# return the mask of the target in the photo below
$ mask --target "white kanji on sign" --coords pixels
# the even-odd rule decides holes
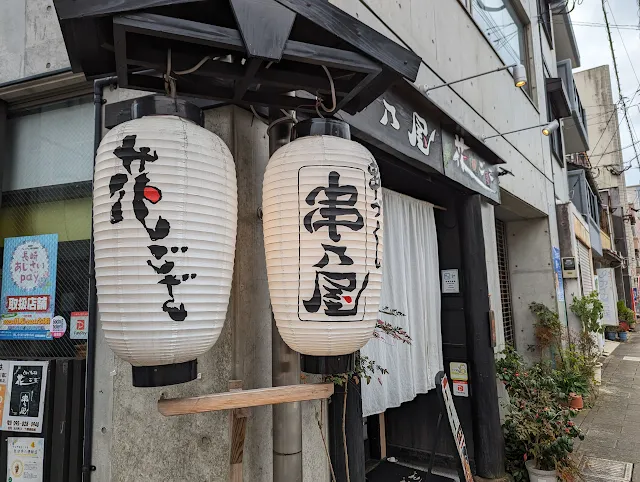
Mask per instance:
[[[428,127],[426,121],[414,111],[413,116],[413,122],[412,131],[408,132],[408,136],[411,146],[416,147],[425,155],[429,156],[430,150],[430,145],[434,142],[436,134],[436,129],[433,130],[430,136],[428,136]]]
[[[386,126],[389,122],[389,114],[391,117],[391,125],[395,130],[399,130],[400,126],[399,122],[396,116],[396,110],[395,106],[394,106],[385,101],[387,100],[382,99],[385,110],[383,115],[380,121],[381,124]]]

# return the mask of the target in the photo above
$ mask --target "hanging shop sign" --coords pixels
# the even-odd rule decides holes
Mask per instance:
[[[86,312],[72,312],[70,316],[70,339],[88,339],[88,317],[89,313],[85,311]]]
[[[443,153],[444,171],[445,175],[462,185],[498,203],[500,202],[500,195],[498,175],[498,170],[496,166],[487,162],[467,145],[462,137],[443,130],[442,134],[443,142]]]
[[[42,433],[45,393],[46,389],[48,362],[28,361],[0,361],[2,367],[8,366],[8,376],[6,380],[6,389],[2,417],[2,431]]]
[[[20,437],[7,437],[7,482],[20,482],[24,481],[33,482],[43,482],[44,454],[44,438]]]
[[[327,135],[313,135],[299,138],[281,148],[271,157],[265,173],[263,191],[263,220],[268,279],[273,311],[280,334],[289,347],[305,355],[326,356],[349,354],[361,348],[371,337],[377,320],[382,274],[382,197],[378,167],[374,158],[362,145],[344,138]],[[338,120],[326,121],[343,126]]]
[[[237,218],[237,187],[234,161],[228,148],[219,137],[188,119],[174,115],[146,115],[116,126],[103,138],[96,156],[94,190],[94,216],[95,268],[100,320],[107,342],[116,355],[134,365],[133,384],[138,386],[174,384],[195,379],[197,375],[196,358],[210,349],[219,337],[226,315],[233,271]],[[196,107],[178,100],[175,104],[188,114]],[[146,106],[133,104],[137,113]],[[154,102],[154,97],[144,101]]]
[[[554,270],[554,275],[555,285],[557,300],[561,302],[565,301],[564,285],[563,278],[563,271],[562,260],[560,250],[558,247],[552,247],[552,254]]]
[[[2,287],[2,297],[0,310],[0,340],[34,340],[51,339],[51,324],[55,307],[58,234],[45,235],[11,238],[6,238],[4,244]]]

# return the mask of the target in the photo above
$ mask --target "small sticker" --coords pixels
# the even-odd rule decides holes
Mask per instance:
[[[468,381],[468,371],[467,364],[463,362],[450,362],[450,373],[452,381]]]
[[[86,311],[82,312],[72,312],[70,319],[70,339],[88,339],[88,317],[89,313]]]
[[[67,327],[67,323],[65,318],[61,316],[54,316],[51,321],[51,335],[55,338],[61,338],[65,334]]]
[[[468,382],[464,381],[453,381],[453,395],[456,396],[463,397],[467,397],[469,396],[468,387]]]

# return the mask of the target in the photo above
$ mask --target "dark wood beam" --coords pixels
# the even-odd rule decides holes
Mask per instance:
[[[116,65],[116,71],[119,86],[125,88],[128,86],[128,71],[126,37],[126,33],[123,26],[114,22],[113,26],[114,46],[114,50]]]
[[[330,92],[329,83],[323,71],[319,70],[318,76],[282,69],[278,66],[273,66],[269,69],[262,69],[254,75],[255,83],[270,87],[288,88],[294,87],[295,89],[326,93]],[[166,51],[150,45],[142,45],[138,42],[127,45],[127,65],[154,69],[162,73],[166,68]],[[235,80],[244,78],[244,68],[239,64],[213,60],[207,62],[189,76],[197,76],[217,78],[223,77]],[[202,59],[201,55],[184,50],[173,50],[172,57],[173,70],[185,70],[195,65]],[[354,84],[350,81],[340,80],[334,80],[334,85],[337,95],[343,96],[350,92]]]
[[[421,60],[418,56],[337,7],[325,1],[293,0],[275,0],[288,8],[373,58],[382,62],[398,74],[412,81],[416,80]]]
[[[244,42],[237,30],[191,21],[153,14],[143,13],[115,17],[113,23],[125,26],[125,31],[145,34],[156,37],[177,40],[227,50],[237,51],[245,53]],[[367,73],[379,71],[378,64],[364,56],[354,52],[289,40],[285,44],[283,59],[347,70]]]
[[[246,62],[244,75],[241,79],[236,82],[234,92],[233,101],[239,101],[244,95],[247,91],[250,86],[255,83],[255,75],[258,70],[262,64],[263,60],[256,58],[251,58]]]
[[[63,20],[112,15],[129,11],[140,10],[156,7],[192,3],[203,2],[203,0],[84,0],[80,1],[76,0],[53,0],[59,20]]]
[[[377,72],[372,72],[366,75],[351,91],[338,102],[335,111],[336,113],[342,109],[357,96],[375,80],[377,76],[381,73],[382,69]]]
[[[255,57],[269,61],[280,61],[282,56],[285,44],[288,39],[296,16],[294,12],[273,0],[229,0],[249,57]]]

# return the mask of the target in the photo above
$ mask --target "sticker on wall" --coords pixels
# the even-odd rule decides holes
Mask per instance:
[[[19,482],[23,481],[36,482],[43,482],[44,450],[44,438],[19,437],[7,437],[7,476],[6,480],[9,482]]]
[[[62,337],[65,333],[67,328],[67,324],[66,319],[62,316],[54,316],[51,321],[51,329],[50,329],[52,337],[56,339]]]
[[[28,361],[11,361],[9,367],[9,375],[2,419],[2,429],[7,431],[41,433],[42,429],[44,406],[44,399],[46,387],[48,362]]]
[[[557,247],[553,247],[552,250],[553,257],[554,275],[555,285],[557,300],[561,302],[565,301],[564,285],[563,280],[563,272],[561,256],[560,249]]]
[[[58,234],[49,234],[36,236],[5,238],[2,279],[2,297],[0,301],[0,340],[14,339],[33,340],[52,339],[50,330],[55,302]]]
[[[89,313],[86,311],[81,312],[72,312],[70,318],[70,339],[81,339],[88,340],[88,317]]]
[[[452,382],[453,388],[453,396],[468,397],[469,395],[468,382],[464,381],[454,381]]]
[[[450,362],[450,373],[452,381],[468,381],[468,367],[466,363],[462,362]]]
[[[459,278],[457,269],[449,269],[447,270],[441,270],[442,284],[442,294],[455,294],[459,293]]]

